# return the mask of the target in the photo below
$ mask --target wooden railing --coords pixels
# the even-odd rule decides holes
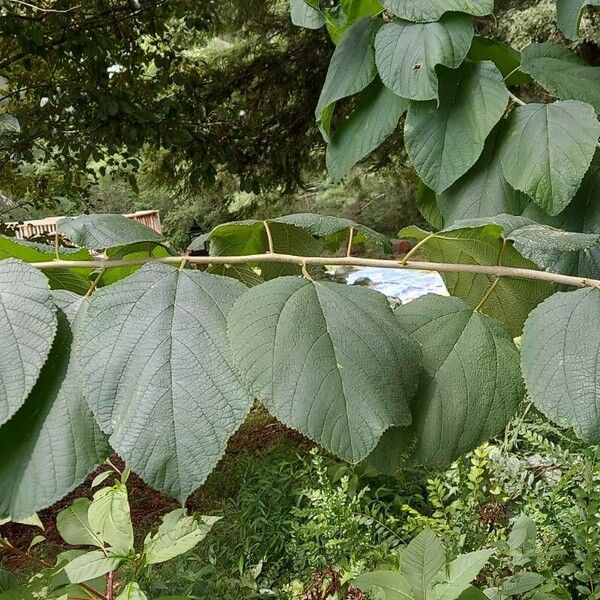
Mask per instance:
[[[39,236],[46,236],[54,234],[56,231],[58,221],[64,217],[58,216],[35,220],[27,221],[20,223],[6,223],[13,226],[16,232],[16,237],[22,239],[27,239]],[[143,224],[159,233],[162,233],[161,228],[160,214],[158,210],[149,210],[147,211],[139,211],[134,213],[123,215],[129,218]]]

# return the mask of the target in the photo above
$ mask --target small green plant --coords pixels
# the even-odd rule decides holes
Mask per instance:
[[[219,517],[196,517],[188,515],[186,509],[177,509],[165,515],[156,533],[148,533],[141,544],[136,544],[131,518],[126,484],[130,472],[126,468],[111,486],[104,487],[95,492],[93,499],[79,498],[57,515],[56,527],[64,541],[75,548],[60,553],[53,565],[45,562],[30,554],[32,547],[44,541],[43,535],[35,537],[26,553],[18,549],[7,540],[0,538],[0,549],[12,555],[35,562],[41,569],[25,583],[9,587],[4,592],[0,586],[0,600],[147,600],[148,596],[141,589],[138,581],[143,573],[156,565],[169,561],[191,550],[208,534]],[[97,476],[91,485],[93,489],[114,475],[116,471],[105,471]],[[82,547],[93,548],[86,551]]]
[[[494,553],[493,549],[485,549],[460,555],[448,563],[445,549],[441,541],[432,530],[427,528],[411,541],[401,555],[400,570],[383,570],[365,573],[354,580],[353,584],[360,589],[378,594],[381,600],[454,600],[460,598],[485,598],[484,594],[470,585],[484,567]]]

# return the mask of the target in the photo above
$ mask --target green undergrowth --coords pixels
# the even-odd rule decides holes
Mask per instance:
[[[257,598],[301,599],[321,572],[332,566],[340,572],[342,584],[371,569],[398,569],[402,547],[426,527],[432,529],[444,542],[449,556],[492,547],[496,552],[476,582],[493,599],[513,597],[500,592],[514,576],[539,578],[576,598],[600,599],[600,568],[598,519],[600,514],[600,450],[551,425],[529,406],[508,427],[505,434],[455,462],[448,470],[432,475],[421,470],[407,470],[394,477],[378,475],[363,465],[351,468],[327,455],[269,417],[260,407],[252,411],[239,433],[232,439],[227,453],[201,490],[190,499],[189,506],[198,514],[222,516],[207,538],[192,552],[143,575],[139,582],[150,598],[178,594],[191,599],[238,600]],[[509,542],[515,524],[526,515],[532,524],[527,543],[516,549]],[[156,518],[139,513],[136,535],[143,537],[155,525]],[[152,493],[134,487],[130,494],[135,519],[136,495]],[[33,550],[44,558],[50,558],[45,544]],[[533,592],[515,597],[536,598]]]

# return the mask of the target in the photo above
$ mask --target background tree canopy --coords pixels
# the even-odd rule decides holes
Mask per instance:
[[[2,191],[17,198],[25,195],[39,204],[58,196],[84,194],[91,182],[107,172],[134,173],[145,155],[151,155],[156,171],[185,188],[196,190],[205,183],[213,183],[220,168],[240,177],[240,189],[256,191],[276,185],[293,186],[299,180],[302,167],[307,164],[318,139],[312,110],[325,72],[331,44],[316,33],[293,28],[285,2],[201,2],[153,0],[54,2],[49,10],[35,9],[24,3],[9,0],[2,3],[0,54],[0,74],[4,79],[2,107],[18,121],[5,124],[1,141]]]
[[[390,233],[415,220],[414,203],[428,216],[423,194],[417,194],[418,181],[405,152],[399,128],[338,186],[325,176],[325,147],[313,118],[331,55],[345,28],[343,7],[352,19],[353,4],[378,11],[379,2],[331,4],[327,33],[293,26],[287,0],[213,2],[177,0],[139,2],[134,0],[112,2],[56,0],[47,11],[13,0],[2,0],[0,59],[2,130],[0,137],[0,190],[13,202],[9,214],[13,219],[96,210],[122,212],[159,207],[167,235],[183,247],[191,225],[206,230],[233,217],[269,216],[295,210],[318,210],[357,219]],[[555,0],[496,1],[493,20],[478,16],[474,21],[475,33],[507,42],[518,50],[532,42],[550,41],[574,50],[589,64],[598,64],[600,35],[594,9],[583,14],[577,40],[568,40],[557,27]],[[337,106],[335,119],[339,122],[355,108],[352,99]],[[527,99],[541,96],[521,75],[521,95]],[[453,210],[447,207],[455,190],[451,189],[442,197],[441,212]],[[474,43],[471,52],[485,53],[486,48]],[[25,212],[13,209],[23,202],[29,208]]]

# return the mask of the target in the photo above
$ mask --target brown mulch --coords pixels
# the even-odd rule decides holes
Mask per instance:
[[[301,446],[312,446],[313,444],[298,432],[286,427],[271,417],[266,417],[260,424],[244,424],[229,441],[226,455],[230,457],[245,454],[259,454],[285,440],[289,440]],[[176,500],[153,489],[146,484],[136,475],[132,473],[127,483],[132,519],[135,529],[143,532],[157,524],[162,515],[181,506]],[[43,534],[46,538],[45,547],[50,550],[52,546],[58,553],[65,545],[56,528],[56,517],[59,512],[71,504],[76,498],[85,497],[91,498],[93,494],[90,486],[95,476],[108,469],[104,464],[88,477],[85,482],[56,504],[38,513],[45,529]],[[41,534],[39,529],[14,523],[9,523],[0,527],[0,536],[7,538],[15,547],[26,550],[34,536]],[[186,506],[193,512],[206,510],[207,500],[202,488],[188,499]],[[122,469],[125,463],[116,455],[112,455],[111,461],[117,468]],[[258,407],[254,412],[262,410]],[[11,560],[14,567],[18,566]]]

